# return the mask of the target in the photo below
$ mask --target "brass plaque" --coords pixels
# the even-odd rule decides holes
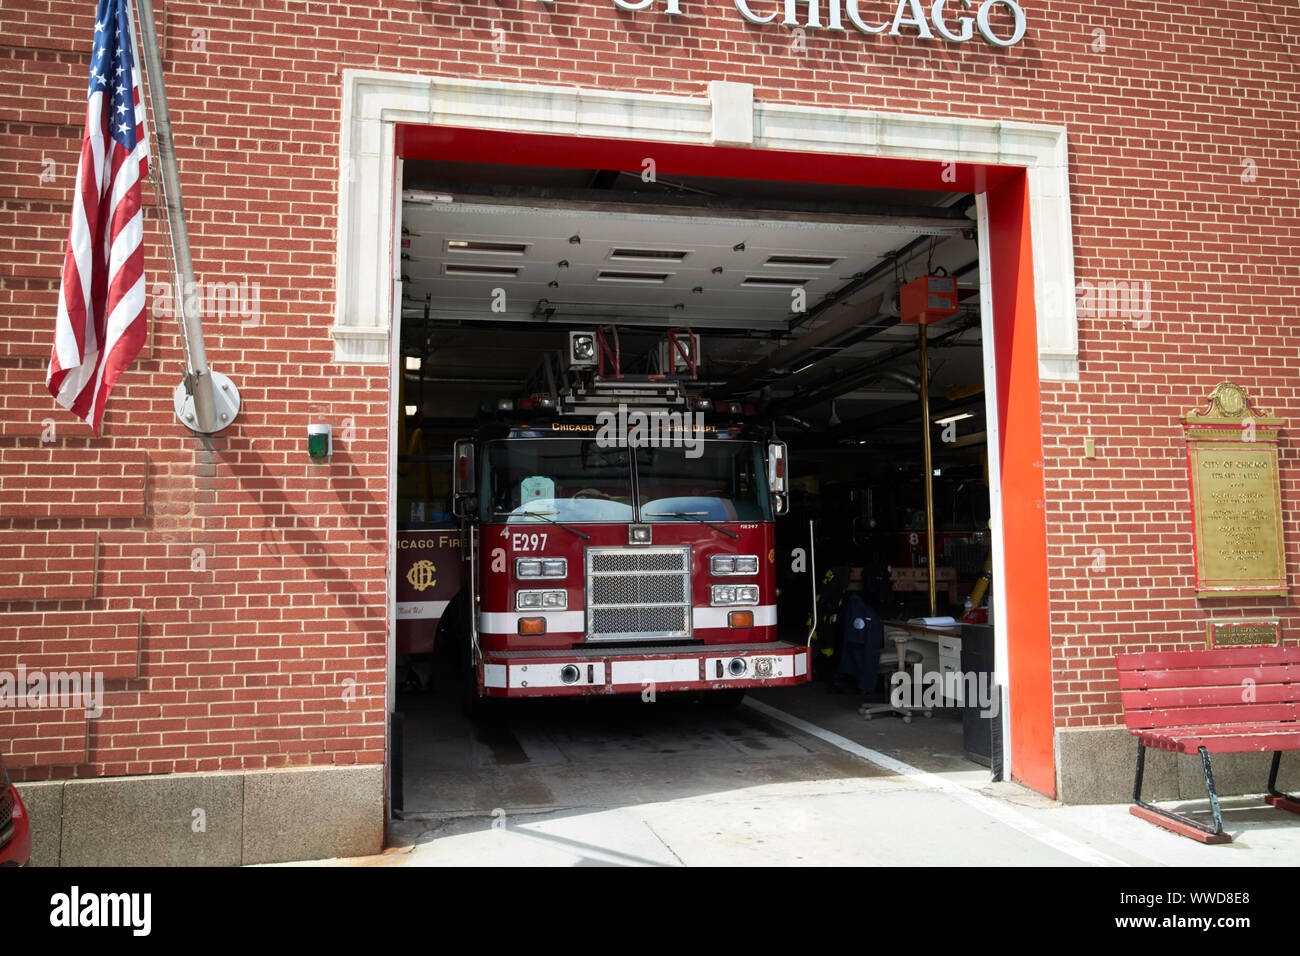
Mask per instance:
[[[1207,622],[1207,648],[1244,646],[1281,646],[1281,630],[1280,621],[1276,619],[1263,620],[1211,621]]]
[[[1184,420],[1188,443],[1188,461],[1194,529],[1196,594],[1198,598],[1235,595],[1286,596],[1286,574],[1277,443],[1277,420],[1255,414],[1243,390],[1226,382],[1214,391],[1211,414],[1189,414]]]

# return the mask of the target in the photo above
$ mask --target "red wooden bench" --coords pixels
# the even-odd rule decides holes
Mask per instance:
[[[1300,799],[1275,789],[1282,751],[1300,750],[1300,647],[1253,647],[1161,653],[1121,654],[1116,659],[1126,726],[1139,739],[1132,814],[1167,829],[1206,843],[1232,842],[1223,825],[1211,767],[1211,753],[1274,752],[1265,800],[1274,807],[1300,813]],[[1146,803],[1141,798],[1145,752],[1147,747],[1201,756],[1214,827]]]

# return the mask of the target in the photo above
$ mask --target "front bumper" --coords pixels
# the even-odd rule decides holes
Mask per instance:
[[[793,685],[809,681],[809,652],[806,646],[779,642],[756,644],[698,645],[669,647],[616,648],[608,646],[567,650],[490,652],[478,665],[479,691],[485,697],[529,697],[614,694],[735,689]]]

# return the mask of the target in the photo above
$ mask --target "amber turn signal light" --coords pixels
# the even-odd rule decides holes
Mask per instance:
[[[518,635],[541,635],[546,633],[546,619],[543,617],[518,618]]]
[[[753,611],[731,611],[728,616],[729,623],[731,628],[749,628],[753,626]]]

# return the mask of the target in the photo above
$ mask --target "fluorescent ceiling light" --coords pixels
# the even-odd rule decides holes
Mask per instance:
[[[975,417],[971,413],[967,412],[951,415],[946,417],[932,420],[934,425],[943,425]]]
[[[772,255],[764,262],[764,266],[787,267],[828,268],[838,261],[838,257],[828,256],[786,255]]]
[[[809,280],[807,277],[784,277],[748,276],[739,285],[746,287],[790,288],[801,287],[807,284]]]
[[[516,267],[499,267],[448,263],[444,267],[445,275],[470,276],[484,278],[516,278],[520,270]]]
[[[686,251],[678,250],[638,249],[632,248],[615,248],[609,253],[609,258],[615,260],[638,261],[663,261],[682,262],[688,254]]]
[[[597,281],[654,284],[664,284],[671,274],[667,273],[645,273],[602,270],[596,276]]]
[[[514,243],[468,240],[447,240],[447,246],[448,252],[519,256],[525,253],[527,245],[523,243]]]

